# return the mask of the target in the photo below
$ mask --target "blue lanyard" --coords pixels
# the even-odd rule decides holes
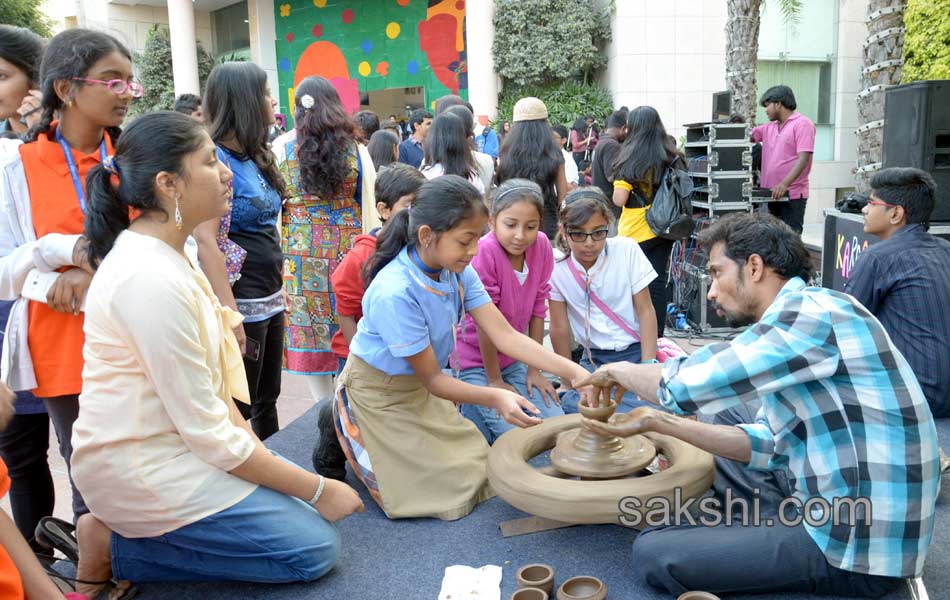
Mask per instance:
[[[69,143],[61,134],[58,126],[54,134],[57,140],[63,149],[64,155],[72,180],[82,212],[86,214],[86,207],[84,191],[75,161]],[[108,156],[104,137],[99,147],[101,163],[105,161]]]
[[[429,267],[422,261],[417,252],[415,246],[411,246],[409,249],[409,256],[418,267],[426,273],[432,275],[440,274],[443,269],[434,269]]]

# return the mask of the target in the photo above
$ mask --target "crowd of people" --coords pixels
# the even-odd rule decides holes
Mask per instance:
[[[653,431],[676,437],[717,455],[716,492],[764,489],[769,511],[784,499],[870,499],[875,510],[843,525],[664,527],[642,532],[634,543],[635,566],[649,583],[676,595],[691,588],[722,592],[803,591],[875,597],[920,574],[931,541],[940,467],[934,418],[949,414],[950,369],[927,360],[947,353],[950,320],[938,312],[950,299],[950,244],[925,232],[937,193],[931,177],[913,168],[881,171],[865,211],[866,229],[887,240],[860,258],[847,294],[806,286],[813,267],[800,237],[815,132],[788,88],[771,89],[760,99],[771,121],[751,130],[762,146],[762,183],[772,188],[776,214],[731,215],[706,228],[698,241],[709,254],[710,300],[743,333],[687,356],[663,339],[669,301],[668,272],[673,241],[653,231],[645,216],[668,169],[685,169],[681,154],[654,107],[619,108],[599,128],[593,117],[579,118],[570,131],[550,122],[546,104],[531,96],[516,102],[510,124],[480,125],[466,100],[449,95],[409,115],[408,130],[367,110],[350,116],[328,79],[307,76],[295,89],[292,129],[282,131],[264,70],[251,62],[221,63],[210,73],[203,96],[180,96],[175,108],[126,119],[131,101],[142,95],[129,50],[105,32],[67,29],[47,42],[24,29],[0,25],[0,297],[5,318],[0,393],[0,492],[9,486],[13,519],[0,514],[0,581],[15,598],[62,597],[61,576],[49,567],[54,548],[77,561],[76,591],[90,598],[132,598],[138,581],[229,581],[280,582],[319,580],[339,560],[342,541],[334,522],[364,509],[358,493],[344,481],[347,466],[388,518],[460,519],[493,494],[485,469],[491,443],[507,431],[568,413],[615,386],[627,390],[610,425],[583,421],[587,428],[624,435]],[[303,375],[320,407],[311,472],[269,451],[262,442],[280,429],[277,408],[283,371]],[[70,473],[74,524],[51,518],[55,501],[46,455],[51,422]]]

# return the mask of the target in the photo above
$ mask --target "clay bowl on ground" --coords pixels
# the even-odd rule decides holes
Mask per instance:
[[[678,597],[677,600],[720,600],[720,598],[712,593],[700,591],[688,591]]]
[[[559,588],[557,594],[557,600],[605,600],[607,597],[607,586],[600,580],[595,577],[587,576],[579,576],[566,580]]]
[[[520,588],[538,588],[543,590],[549,595],[553,593],[554,585],[554,571],[551,566],[544,564],[529,564],[520,568],[517,573],[517,586]]]
[[[549,596],[547,592],[540,588],[528,587],[519,589],[510,596],[510,600],[549,600]]]

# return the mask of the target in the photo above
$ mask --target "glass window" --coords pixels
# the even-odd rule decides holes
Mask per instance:
[[[214,43],[214,54],[218,57],[225,55],[235,54],[239,56],[249,54],[250,38],[248,20],[248,6],[246,0],[211,12]]]

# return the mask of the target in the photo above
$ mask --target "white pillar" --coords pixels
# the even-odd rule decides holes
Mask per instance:
[[[167,0],[174,85],[176,97],[184,93],[200,94],[196,42],[196,27],[193,0]]]
[[[499,80],[494,68],[492,49],[494,34],[493,16],[495,3],[491,0],[479,0],[466,2],[466,21],[468,69],[468,84],[469,100],[472,104],[477,117],[485,116],[489,119],[495,119],[497,111],[497,98],[499,90]]]
[[[274,0],[248,0],[248,19],[251,59],[266,72],[272,97],[277,98],[286,109],[286,93],[282,93],[278,83],[278,78],[276,54],[276,28],[275,23]]]

